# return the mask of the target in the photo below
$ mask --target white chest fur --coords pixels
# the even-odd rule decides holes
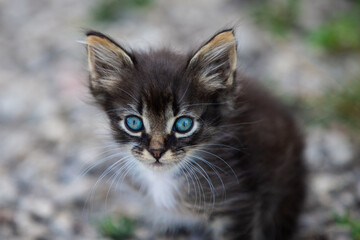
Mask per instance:
[[[168,210],[176,208],[178,202],[179,196],[179,184],[173,177],[170,172],[158,172],[148,171],[145,173],[146,189],[147,195],[151,198],[155,205],[159,208],[164,208]]]
[[[146,218],[157,227],[165,229],[171,228],[180,225],[187,225],[191,227],[202,220],[195,213],[195,215],[184,206],[182,206],[181,195],[181,184],[183,183],[174,177],[174,173],[170,171],[160,172],[153,171],[143,166],[139,166],[139,171],[136,177],[140,183],[143,189],[146,194],[145,199],[142,199],[143,212]]]

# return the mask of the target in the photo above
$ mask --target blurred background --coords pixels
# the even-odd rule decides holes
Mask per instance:
[[[126,47],[137,49],[159,48],[168,45],[180,53],[198,46],[223,27],[235,26],[238,42],[240,67],[242,72],[263,82],[267,87],[293,110],[304,129],[306,140],[306,157],[309,170],[309,194],[306,206],[300,222],[299,239],[360,240],[360,19],[360,0],[187,0],[61,0],[0,0],[0,235],[0,239],[151,239],[151,230],[134,218],[138,213],[135,205],[118,191],[109,191],[111,183],[104,178],[95,184],[105,169],[97,161],[108,158],[106,135],[100,129],[106,129],[106,118],[92,104],[87,88],[87,66],[85,44],[78,43],[85,40],[84,32],[88,29],[94,29],[110,35]]]

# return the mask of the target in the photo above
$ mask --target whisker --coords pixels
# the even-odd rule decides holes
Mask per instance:
[[[244,151],[238,148],[236,148],[232,146],[224,144],[200,144],[196,145],[191,145],[183,147],[181,148],[184,149],[195,147],[213,146],[227,147],[228,148],[241,152],[242,152]]]
[[[217,155],[208,151],[201,149],[195,149],[195,151],[199,151],[205,153],[206,153],[213,156],[217,158],[227,165],[232,172],[235,177],[237,181],[238,184],[239,182],[238,178],[234,170],[233,169],[224,159]]]
[[[106,182],[107,183],[109,183],[111,180],[111,184],[110,187],[114,182],[114,178],[115,178],[120,174],[121,174],[123,169],[127,167],[127,166],[131,164],[131,161],[128,161],[126,162],[122,165],[121,165],[119,169],[116,169],[112,175]],[[115,168],[119,166],[117,165],[115,166],[113,167]]]
[[[112,112],[122,112],[126,113],[130,115],[130,114],[141,115],[136,108],[136,107],[131,104],[128,104],[129,108],[124,107],[120,107],[104,111],[109,113]]]
[[[90,196],[90,200],[91,202],[93,198],[94,200],[94,195],[98,185],[107,174],[112,171],[113,168],[120,164],[124,161],[130,157],[132,156],[130,155],[128,155],[118,160],[110,166],[105,170],[103,172],[98,179],[92,188]]]
[[[182,96],[178,102],[179,105],[185,96],[188,90],[190,85],[190,81],[189,80],[186,88]]]
[[[131,94],[127,91],[119,87],[116,88],[116,89],[121,91],[128,95],[130,97],[137,103],[139,104],[140,103],[138,99],[136,98]]]
[[[124,171],[124,174],[121,175],[115,186],[115,189],[119,189],[118,188],[119,183],[122,183],[125,179],[125,178],[136,166],[137,165],[133,162],[130,162],[132,163],[128,166],[127,170]]]
[[[124,153],[116,153],[112,154],[100,160],[99,160],[92,164],[81,172],[80,171],[79,177],[83,177],[85,175],[90,171],[100,165],[114,158],[115,157],[124,155]]]
[[[181,166],[179,169],[181,173],[181,176],[184,176],[186,180],[187,184],[187,193],[190,194],[190,184],[189,180],[185,171]]]
[[[225,171],[221,169],[221,168],[214,164],[200,157],[194,155],[191,157],[193,157],[203,162],[209,166],[215,173],[219,179],[221,183],[221,184],[225,195],[226,191],[225,185],[219,173],[215,168],[219,168],[218,169],[225,173]]]
[[[187,160],[185,166],[187,168],[192,178],[193,179],[195,180],[197,188],[194,189],[196,189],[200,192],[198,193],[199,201],[199,209],[203,198],[204,200],[204,205],[205,203],[205,195],[204,191],[200,182],[200,180],[197,176],[196,172],[194,172],[194,166],[192,166]],[[195,206],[196,208],[196,203]],[[197,204],[197,201],[196,202]]]
[[[210,187],[211,197],[213,205],[214,205],[215,201],[215,188],[213,184],[212,183],[211,179],[203,167],[200,166],[197,162],[193,161],[189,162],[197,165],[195,166],[199,167],[197,169],[196,167],[193,169],[198,170],[199,174],[205,179],[209,186]]]
[[[218,105],[222,105],[228,103],[226,102],[222,102],[220,103],[204,103],[188,104],[183,106],[184,108],[192,106],[203,106]]]
[[[130,161],[128,162],[126,162],[117,170],[116,171],[108,180],[107,183],[109,183],[111,181],[111,183],[108,189],[105,200],[105,209],[107,209],[107,203],[109,194],[114,183],[117,177],[121,172],[122,174],[122,170],[127,168],[133,163]],[[110,180],[112,179],[112,181]]]
[[[192,182],[193,188],[194,186],[195,196],[195,200],[194,207],[196,207],[197,201],[197,190],[193,177],[190,172],[187,166],[187,163],[186,162],[182,162],[181,166],[184,170],[185,175],[189,174],[189,176]]]
[[[220,125],[219,127],[223,128],[224,127],[229,127],[238,126],[247,125],[256,124],[261,122],[263,121],[262,119],[260,120],[253,121],[247,122],[243,122],[239,123],[229,124]]]

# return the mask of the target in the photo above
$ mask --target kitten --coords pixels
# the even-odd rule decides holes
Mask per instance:
[[[125,155],[118,163],[126,172],[130,179],[129,183],[141,193],[146,202],[145,211],[156,229],[175,233],[177,229],[184,229],[191,234],[207,239],[259,239],[275,240],[290,239],[295,232],[298,216],[302,206],[305,192],[304,181],[305,172],[302,157],[303,144],[302,137],[287,110],[254,82],[236,74],[237,62],[237,47],[233,29],[228,29],[218,33],[196,51],[190,54],[182,55],[166,50],[142,52],[128,51],[110,38],[98,32],[91,31],[87,33],[88,60],[90,75],[90,90],[96,101],[108,115],[114,140]]]

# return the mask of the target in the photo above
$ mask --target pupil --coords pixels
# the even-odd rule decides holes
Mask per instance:
[[[178,120],[174,126],[174,131],[178,131],[179,132],[184,133],[190,129],[192,125],[192,120],[189,118],[183,117]]]
[[[129,117],[128,119],[127,117],[126,123],[128,127],[135,131],[141,130],[142,126],[142,124],[141,120],[136,117]]]

